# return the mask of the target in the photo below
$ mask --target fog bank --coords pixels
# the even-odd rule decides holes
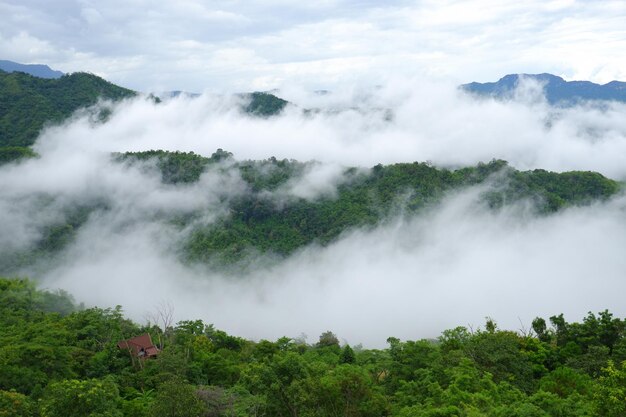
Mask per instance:
[[[526,206],[512,207],[500,212],[487,211],[477,200],[476,189],[449,198],[427,215],[408,220],[396,220],[369,232],[353,231],[328,247],[310,247],[269,269],[262,268],[242,276],[234,277],[181,265],[168,246],[164,229],[141,225],[95,239],[93,233],[102,233],[103,225],[93,224],[67,253],[66,262],[45,274],[43,281],[46,286],[66,288],[89,304],[103,305],[122,304],[131,317],[141,320],[162,301],[172,304],[177,319],[200,318],[232,333],[257,339],[308,334],[312,343],[324,331],[330,329],[351,343],[382,346],[388,336],[410,339],[438,336],[442,330],[460,325],[483,326],[485,316],[492,316],[502,328],[518,329],[523,325],[528,328],[533,317],[563,313],[571,320],[579,320],[589,311],[597,312],[606,308],[619,315],[626,314],[622,298],[626,285],[623,279],[626,261],[622,254],[626,244],[626,200],[621,198],[605,204],[567,210],[559,214],[540,218],[530,215]]]
[[[354,88],[322,95],[286,88],[281,94],[295,104],[278,117],[263,119],[243,115],[239,110],[240,99],[206,94],[197,99],[177,98],[158,105],[140,98],[116,105],[109,121],[101,125],[80,114],[65,124],[45,130],[34,146],[41,158],[0,167],[0,252],[6,255],[30,248],[48,226],[66,220],[68,213],[86,206],[95,209],[78,229],[74,241],[55,258],[23,270],[49,288],[64,288],[88,305],[113,306],[120,303],[131,318],[141,321],[164,300],[174,307],[176,320],[200,318],[234,334],[256,339],[307,334],[311,342],[328,329],[349,342],[382,347],[389,336],[411,339],[438,336],[444,329],[461,325],[482,326],[485,316],[491,316],[504,328],[529,327],[533,317],[564,313],[568,320],[580,320],[587,312],[608,309],[623,317],[626,313],[623,303],[626,238],[626,200],[622,195],[610,201],[539,217],[522,203],[497,211],[489,210],[479,201],[479,187],[449,194],[437,207],[416,217],[390,219],[372,230],[350,230],[328,247],[311,246],[271,266],[262,261],[249,272],[235,277],[181,262],[180,246],[190,230],[175,227],[175,216],[195,215],[194,225],[209,224],[228,215],[228,201],[249,191],[237,172],[225,164],[208,169],[196,184],[164,185],[151,162],[136,164],[115,163],[110,153],[156,149],[191,151],[208,156],[218,148],[233,152],[237,159],[289,158],[320,161],[275,192],[276,197],[332,198],[346,165],[367,168],[379,163],[426,161],[445,167],[467,166],[495,158],[504,159],[517,169],[595,170],[615,179],[626,180],[626,106],[620,104],[596,105],[590,103],[567,109],[549,108],[536,85],[522,85],[516,101],[474,100],[448,85],[399,80],[371,90]],[[304,115],[302,108],[320,109]]]
[[[154,149],[189,151],[209,155],[218,148],[227,149],[240,159],[261,159],[270,157],[331,162],[345,165],[368,166],[398,162],[428,161],[445,166],[465,166],[493,159],[504,159],[518,169],[593,170],[618,179],[626,178],[626,104],[615,103],[599,106],[589,103],[566,109],[548,107],[539,86],[528,82],[519,88],[516,101],[476,100],[457,89],[454,85],[404,79],[390,82],[376,89],[349,88],[327,94],[315,94],[288,87],[278,94],[296,104],[287,108],[280,117],[265,119],[243,116],[238,109],[241,99],[205,94],[196,100],[182,97],[157,105],[148,100],[139,99],[120,104],[107,124],[93,126],[85,117],[58,129],[51,129],[44,133],[36,145],[37,152],[45,153],[69,147],[91,151],[136,151]],[[302,115],[302,109],[317,109],[322,111]]]

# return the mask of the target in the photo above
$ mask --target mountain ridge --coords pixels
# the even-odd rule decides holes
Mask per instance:
[[[56,79],[48,79],[34,76],[20,72],[8,73],[0,70],[0,148],[29,146],[33,144],[37,136],[45,124],[60,122],[70,116],[76,110],[93,105],[101,98],[116,100],[137,96],[136,92],[113,84],[95,75],[86,73],[76,73],[68,74]]]
[[[51,69],[48,65],[42,64],[23,64],[8,60],[0,60],[0,70],[10,73],[15,72],[22,72],[34,76],[42,78],[51,79],[57,79],[65,75],[63,72]]]
[[[543,89],[547,102],[552,105],[571,106],[586,101],[614,101],[626,103],[626,82],[612,81],[605,84],[597,84],[590,81],[567,81],[559,76],[547,73],[538,74],[508,74],[496,81],[484,83],[473,82],[460,85],[461,89],[473,95],[480,97],[490,97],[498,99],[511,99],[520,83],[526,80],[535,81],[543,85]]]

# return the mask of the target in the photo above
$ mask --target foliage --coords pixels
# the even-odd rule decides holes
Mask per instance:
[[[277,115],[285,108],[288,102],[269,93],[263,92],[254,92],[249,94],[245,94],[244,97],[249,100],[248,104],[243,108],[245,112],[252,115],[266,117]]]
[[[153,328],[142,328],[123,317],[122,309],[77,309],[68,293],[61,291],[41,291],[27,279],[0,279],[0,416],[210,416],[563,416],[624,416],[626,400],[626,362],[616,366],[625,338],[623,320],[606,311],[588,314],[580,323],[567,322],[562,315],[552,316],[549,327],[541,317],[534,321],[541,337],[498,329],[492,319],[484,329],[471,332],[462,327],[444,331],[438,340],[406,340],[389,337],[387,350],[340,348],[338,337],[330,331],[324,332],[313,346],[287,338],[255,342],[236,337],[198,320],[182,321],[166,330],[166,345],[156,359],[140,360],[117,348],[118,341],[147,332],[164,332]]]
[[[616,417],[626,415],[626,362],[622,362],[621,366],[615,366],[613,362],[609,361],[607,367],[603,369],[603,373],[599,379],[598,383],[598,387],[594,395],[596,400],[596,404],[598,415],[609,417]]]
[[[185,214],[159,213],[157,218],[185,231],[181,240],[174,242],[183,261],[202,263],[229,271],[243,269],[262,254],[268,262],[287,256],[308,245],[328,245],[353,228],[369,228],[401,216],[407,217],[426,213],[438,205],[446,195],[472,187],[479,192],[479,204],[496,211],[521,202],[539,215],[547,215],[570,206],[588,204],[610,198],[621,189],[618,183],[593,172],[575,172],[555,173],[539,170],[521,172],[509,167],[506,162],[497,160],[455,170],[434,167],[425,163],[407,163],[375,166],[369,170],[345,167],[333,192],[309,198],[296,197],[288,191],[316,167],[316,163],[273,158],[257,161],[236,161],[230,152],[219,149],[209,157],[190,153],[158,150],[113,154],[113,160],[139,169],[148,174],[159,176],[165,187],[185,187],[198,182],[203,175],[225,182],[223,188],[216,190],[219,210],[197,210]],[[92,214],[109,210],[110,203],[103,199],[70,204],[54,196],[36,196],[35,201],[42,210],[49,206],[63,204],[63,218],[46,225],[40,231],[40,238],[31,246],[17,253],[0,253],[0,273],[13,273],[44,259],[53,258],[73,241],[79,230]],[[604,338],[612,337],[605,317],[599,317],[597,325],[606,328]],[[206,223],[207,214],[216,220]]]
[[[45,388],[40,407],[42,417],[63,417],[67,416],[82,417],[121,417],[119,392],[115,383],[110,379],[101,380],[92,379],[88,380],[67,380],[51,383]]]
[[[411,215],[428,209],[439,202],[449,192],[475,185],[486,185],[482,198],[484,202],[494,210],[522,201],[532,201],[538,213],[548,214],[571,205],[579,205],[609,198],[620,190],[618,183],[593,172],[576,172],[556,173],[539,170],[521,172],[508,167],[505,161],[496,161],[453,171],[433,167],[424,163],[397,164],[385,166],[377,165],[367,172],[348,167],[343,174],[343,182],[338,185],[336,195],[309,199],[290,197],[280,193],[281,187],[302,177],[312,165],[290,160],[269,159],[262,161],[231,162],[230,169],[237,170],[249,187],[248,191],[228,202],[229,215],[207,226],[194,228],[184,250],[189,260],[228,265],[245,261],[250,254],[263,253],[285,256],[311,243],[326,245],[351,228],[373,226],[401,213]],[[182,158],[178,153],[173,158]]]
[[[59,123],[73,114],[76,110],[94,105],[99,99],[118,100],[135,96],[135,92],[112,84],[92,74],[84,73],[75,73],[63,76],[57,79],[48,79],[40,78],[19,72],[7,73],[0,70],[0,147],[27,147],[33,144],[40,131],[47,123]],[[11,154],[1,154],[0,162],[11,156],[16,156],[18,151],[14,148]],[[106,119],[106,109],[104,113],[96,115],[98,119]]]
[[[7,147],[0,147],[0,165],[2,165],[11,162],[16,162],[25,159],[33,158],[37,156],[37,155],[32,149],[27,147],[13,146],[9,146]]]
[[[342,349],[340,358],[340,362],[346,364],[352,364],[356,363],[356,356],[353,349],[349,346],[351,345],[346,344],[343,349]]]
[[[207,405],[197,396],[195,387],[180,380],[175,379],[167,381],[160,385],[151,408],[151,416],[158,417],[198,417],[204,415],[207,410]]]
[[[168,152],[160,150],[155,150],[140,152],[130,152],[114,155],[115,159],[120,162],[126,161],[130,163],[138,161],[155,161],[157,166],[153,167],[160,173],[163,183],[167,184],[188,183],[199,181],[200,176],[206,169],[209,164],[218,162],[229,158],[231,154],[218,149],[210,159],[193,153],[177,152]]]
[[[29,417],[34,416],[35,407],[32,403],[32,400],[27,396],[14,391],[6,391],[0,390],[0,417]]]

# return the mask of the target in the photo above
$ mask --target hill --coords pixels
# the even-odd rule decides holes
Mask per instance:
[[[78,109],[93,105],[101,98],[112,100],[119,100],[137,95],[134,91],[117,86],[95,75],[86,73],[75,73],[63,76],[57,79],[45,79],[19,72],[9,73],[0,70],[0,147],[27,147],[33,144],[37,136],[46,123],[60,123]]]
[[[11,61],[5,60],[0,60],[0,70],[11,73],[12,72],[21,72],[38,77],[43,78],[54,79],[62,77],[64,74],[63,72],[59,71],[52,70],[49,66],[40,64],[22,64]]]
[[[583,101],[594,100],[626,102],[626,82],[612,81],[603,85],[597,84],[587,81],[566,81],[562,78],[551,74],[508,74],[496,82],[480,83],[474,82],[462,85],[461,89],[478,96],[494,97],[500,99],[511,99],[516,89],[522,79],[536,81],[542,85],[547,100],[551,105],[570,106]]]
[[[28,150],[18,149],[31,146],[44,126],[49,123],[60,123],[79,109],[94,105],[100,98],[115,101],[136,96],[136,92],[113,84],[95,75],[87,73],[75,73],[54,79],[36,77],[22,72],[7,72],[0,70],[0,163],[7,162],[23,155],[32,154]],[[245,101],[241,108],[242,112],[258,117],[268,117],[277,115],[284,109],[288,102],[269,93],[256,92],[240,95]],[[156,97],[155,102],[161,101]],[[107,115],[101,114],[102,119]]]
[[[166,212],[158,213],[159,220],[185,231],[174,244],[183,262],[200,263],[227,271],[244,269],[259,254],[275,259],[283,258],[310,244],[327,245],[337,240],[341,234],[356,228],[370,228],[401,215],[413,215],[436,206],[450,192],[478,185],[485,185],[480,198],[489,209],[496,210],[523,201],[532,201],[538,215],[548,215],[568,206],[585,204],[609,198],[620,190],[619,184],[597,173],[580,171],[556,173],[543,170],[519,171],[498,160],[472,167],[450,170],[416,162],[374,166],[370,169],[345,168],[334,181],[337,185],[333,191],[312,196],[289,192],[317,168],[317,163],[274,159],[236,161],[229,152],[219,150],[210,157],[181,152],[152,151],[120,154],[114,156],[114,162],[143,170],[146,175],[160,174],[162,185],[166,187],[187,187],[198,182],[203,173],[209,172],[224,179],[234,177],[241,179],[237,186],[242,192],[224,198],[223,215],[208,223],[200,221],[213,213],[200,210],[181,216]],[[14,273],[43,259],[52,259],[68,245],[91,216],[106,213],[115,202],[107,200],[115,196],[104,196],[96,202],[68,207],[61,222],[50,222],[41,233],[41,239],[31,247],[19,253],[0,253],[0,274]],[[50,194],[39,209],[46,210],[46,204],[54,205],[56,197]]]
[[[241,96],[246,99],[249,103],[242,109],[247,113],[255,116],[266,117],[274,116],[280,114],[287,105],[288,101],[282,99],[270,93],[264,92],[252,92],[254,93],[244,94]]]

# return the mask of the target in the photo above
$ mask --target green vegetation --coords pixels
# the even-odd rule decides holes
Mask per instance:
[[[243,190],[234,194],[225,189],[222,203],[226,214],[209,224],[196,221],[207,213],[197,213],[176,217],[163,213],[160,218],[190,232],[180,244],[183,261],[206,263],[214,267],[237,270],[246,267],[253,255],[267,254],[274,258],[286,256],[309,244],[327,245],[352,228],[369,228],[398,216],[411,216],[433,209],[447,194],[473,186],[485,186],[480,190],[483,203],[494,210],[527,200],[538,215],[547,215],[569,206],[587,204],[609,198],[620,190],[620,184],[593,172],[575,172],[555,173],[542,170],[518,171],[508,166],[505,161],[495,160],[485,164],[454,170],[438,168],[425,163],[403,163],[384,166],[378,165],[369,170],[344,169],[334,195],[322,195],[313,199],[300,198],[289,194],[286,189],[316,167],[315,163],[273,158],[257,161],[236,161],[230,153],[219,149],[210,157],[182,152],[152,151],[115,154],[112,160],[158,173],[166,186],[186,186],[197,182],[203,173],[210,171],[216,174],[240,176]],[[73,239],[77,231],[93,211],[109,209],[105,201],[65,209],[64,220],[47,226],[35,246],[19,253],[0,254],[0,273],[12,273],[39,260],[52,258]],[[54,196],[41,197],[41,210],[55,202]]]
[[[390,336],[387,349],[367,349],[341,344],[335,333],[325,331],[313,345],[286,336],[274,341],[252,341],[233,336],[199,320],[140,325],[125,318],[121,308],[86,308],[76,303],[68,292],[40,290],[31,280],[0,278],[0,417],[125,417],[210,416],[327,417],[560,416],[626,416],[626,322],[607,311],[589,314],[579,323],[566,321],[562,314],[533,320],[531,330],[522,334],[499,329],[491,318],[477,331],[461,327],[445,330],[437,340],[400,340]],[[230,153],[220,149],[210,157],[181,152],[151,151],[112,155],[114,161],[158,173],[164,187],[190,187],[206,173],[228,174],[241,179],[241,190],[220,196],[226,214],[210,225],[199,221],[205,212],[176,217],[164,212],[158,218],[190,232],[181,244],[183,260],[221,266],[244,265],[252,252],[284,257],[309,244],[327,245],[352,228],[369,228],[396,217],[427,213],[449,194],[475,186],[484,206],[494,211],[524,201],[538,215],[548,215],[564,208],[608,199],[619,191],[621,185],[594,172],[519,171],[498,160],[459,169],[445,169],[418,162],[375,166],[370,169],[346,168],[337,183],[336,192],[303,199],[288,191],[316,165],[290,160],[236,161]],[[78,73],[51,80],[0,71],[0,164],[37,157],[30,147],[45,124],[61,122],[79,109],[91,107],[99,99],[120,100],[137,94],[90,74]],[[37,243],[20,253],[0,253],[0,271],[11,271],[55,258],[73,239],[92,214],[111,209],[106,196],[78,203],[44,193],[31,197],[35,211],[62,206],[64,211],[39,231]],[[280,113],[288,103],[268,93],[252,93],[244,112],[265,118]],[[147,332],[161,350],[155,358],[144,359],[118,347],[118,342]],[[107,120],[109,109],[91,115],[99,122]]]
[[[250,101],[244,109],[246,113],[257,116],[266,117],[273,116],[281,113],[288,103],[287,101],[266,92],[254,92],[249,94],[245,94],[244,97]]]
[[[579,205],[608,198],[619,190],[619,184],[594,172],[576,172],[556,173],[539,170],[522,172],[508,167],[505,161],[494,161],[474,167],[452,170],[437,168],[424,163],[407,163],[384,166],[378,165],[366,172],[351,168],[345,170],[336,196],[323,196],[314,200],[292,197],[276,198],[276,191],[290,182],[301,177],[312,165],[291,160],[270,160],[233,162],[229,169],[237,169],[249,188],[249,192],[232,200],[230,204],[230,215],[211,225],[196,228],[185,246],[188,260],[230,264],[244,259],[251,250],[285,256],[310,243],[326,245],[351,228],[373,226],[390,217],[399,214],[410,215],[434,206],[449,192],[470,186],[490,183],[483,193],[484,200],[494,209],[525,200],[532,201],[540,213],[550,213],[571,205]],[[177,153],[173,157],[177,171],[187,164],[186,159],[197,161],[197,156]],[[207,167],[215,160],[218,154],[204,160]],[[173,177],[164,171],[164,179]]]
[[[107,204],[96,201],[80,205],[66,205],[62,219],[58,219],[42,228],[39,238],[34,244],[26,250],[15,252],[8,251],[0,254],[0,271],[17,271],[22,267],[36,264],[37,262],[54,261],[56,255],[68,244],[73,240],[78,230],[88,219],[90,214],[98,210],[107,210]],[[58,203],[58,199],[48,196],[40,196],[33,200],[36,210],[45,210]]]
[[[76,73],[65,75],[57,79],[40,78],[21,72],[8,73],[0,70],[0,164],[35,156],[29,148],[34,142],[43,127],[50,124],[58,124],[70,117],[77,110],[91,107],[101,99],[116,101],[137,96],[136,92],[113,84],[95,75],[87,73]],[[267,117],[279,114],[289,102],[268,93],[260,92],[241,95],[249,102],[241,109],[252,116]],[[111,114],[111,108],[103,108],[91,115],[97,122],[105,122]],[[161,101],[157,98],[150,96],[157,103]]]
[[[191,183],[198,181],[201,174],[206,171],[209,164],[219,162],[225,159],[231,158],[232,154],[219,149],[209,158],[191,152],[187,153],[183,152],[171,152],[160,150],[153,150],[141,152],[129,152],[121,154],[115,154],[114,159],[118,162],[127,162],[132,163],[138,161],[148,161],[152,160],[156,161],[156,167],[160,172],[162,178],[162,182],[166,184]]]
[[[75,73],[56,79],[45,79],[18,72],[9,73],[0,70],[0,147],[27,147],[33,144],[41,129],[48,123],[59,123],[70,116],[78,109],[94,105],[101,98],[111,100],[118,100],[135,96],[135,92],[112,84],[92,74],[84,73]],[[98,114],[99,118],[106,118],[107,114]]]
[[[0,147],[0,165],[10,162],[18,161],[24,159],[33,158],[38,155],[29,147],[10,146],[8,147]]]
[[[436,340],[400,340],[390,336],[387,349],[379,350],[342,346],[333,332],[324,332],[315,345],[285,337],[272,341],[251,341],[232,336],[198,320],[184,321],[163,328],[152,324],[141,326],[124,318],[121,309],[77,308],[68,293],[40,291],[27,279],[0,279],[0,416],[139,416],[405,416],[624,416],[626,400],[626,322],[607,311],[588,315],[579,323],[566,321],[562,315],[534,319],[531,330],[523,334],[499,329],[489,318],[484,328],[472,332],[463,326],[447,330]],[[119,341],[147,332],[162,343],[162,351],[156,358],[141,360],[116,347]]]

